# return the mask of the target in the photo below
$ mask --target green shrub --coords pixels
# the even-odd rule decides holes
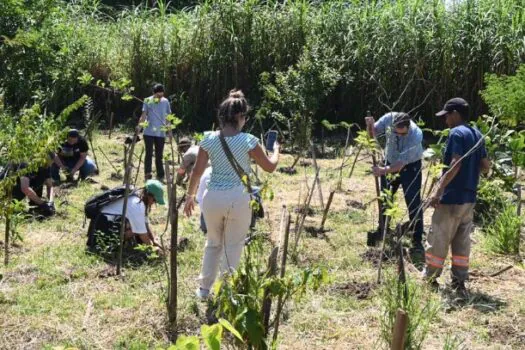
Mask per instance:
[[[523,222],[522,218],[517,216],[517,210],[515,206],[507,204],[504,209],[495,219],[492,224],[485,229],[485,242],[487,249],[495,253],[502,254],[518,254],[519,252],[520,234],[521,226]]]
[[[381,315],[381,337],[387,344],[391,345],[393,331],[397,310],[402,309],[407,313],[408,319],[408,326],[405,341],[405,349],[421,349],[429,329],[431,323],[436,316],[439,309],[439,304],[431,293],[429,293],[425,286],[419,284],[415,281],[407,279],[406,285],[399,283],[397,275],[392,274],[386,276],[383,287],[380,293]]]
[[[481,178],[478,188],[477,199],[474,214],[474,220],[484,226],[490,226],[496,218],[505,208],[508,199],[503,190],[504,182],[500,180],[490,180],[485,178]]]

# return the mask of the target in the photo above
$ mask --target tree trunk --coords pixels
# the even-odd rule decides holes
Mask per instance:
[[[172,335],[172,340],[176,339],[177,331],[177,313],[178,293],[177,284],[178,280],[177,271],[178,246],[177,248],[178,236],[178,212],[176,202],[177,204],[177,186],[175,182],[172,182],[172,191],[170,203],[171,217],[171,231],[170,254],[170,276],[171,276],[169,289],[168,308],[169,328]]]
[[[126,165],[124,175],[124,179],[125,189],[123,206],[121,222],[120,233],[120,240],[118,257],[116,274],[120,275],[121,271],[124,240],[125,229],[127,208],[128,200],[130,189],[130,185],[131,169],[132,159],[137,138],[137,132],[136,130],[130,146],[129,152],[127,151],[123,152],[128,156],[128,160],[125,156],[125,163]]]

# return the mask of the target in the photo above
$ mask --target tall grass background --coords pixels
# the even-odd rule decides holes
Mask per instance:
[[[394,109],[409,110],[418,105],[429,95],[427,101],[415,112],[434,124],[431,116],[448,98],[459,95],[471,102],[475,116],[487,110],[479,96],[486,73],[511,74],[525,61],[525,24],[524,5],[521,0],[465,0],[449,4],[443,0],[357,1],[289,1],[229,0],[207,1],[176,11],[160,1],[155,8],[145,6],[129,7],[108,15],[97,1],[78,1],[67,3],[51,0],[37,25],[20,24],[17,35],[10,35],[11,44],[0,46],[0,57],[7,63],[0,70],[0,84],[7,104],[19,108],[36,97],[44,100],[50,110],[56,110],[83,92],[76,78],[85,70],[102,81],[124,77],[130,78],[138,96],[147,96],[154,81],[164,83],[173,103],[174,112],[183,119],[187,128],[201,130],[210,128],[213,123],[217,104],[232,87],[244,89],[255,109],[261,103],[262,91],[260,84],[260,73],[282,71],[296,63],[307,43],[314,43],[344,58],[341,83],[328,96],[316,116],[318,121],[360,121],[368,108],[378,115],[389,110],[384,104],[392,106],[410,81],[408,89]],[[129,119],[140,106],[119,101],[118,97],[100,92],[96,101],[98,108],[113,111],[120,120]]]

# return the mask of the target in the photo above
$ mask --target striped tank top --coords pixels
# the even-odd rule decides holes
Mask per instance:
[[[208,184],[208,190],[228,190],[243,185],[242,182],[230,163],[222,147],[218,132],[214,132],[205,136],[200,145],[208,154],[211,162],[212,170],[210,181]],[[250,159],[248,152],[254,149],[257,145],[259,141],[256,137],[250,134],[242,132],[234,136],[224,138],[235,158],[247,174],[251,174]]]

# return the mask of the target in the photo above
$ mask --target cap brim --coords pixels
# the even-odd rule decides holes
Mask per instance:
[[[445,110],[442,110],[438,112],[435,115],[435,116],[440,117],[441,117],[447,114],[449,112]]]
[[[156,198],[156,200],[157,204],[161,205],[165,205],[165,202],[163,197],[159,198]]]

